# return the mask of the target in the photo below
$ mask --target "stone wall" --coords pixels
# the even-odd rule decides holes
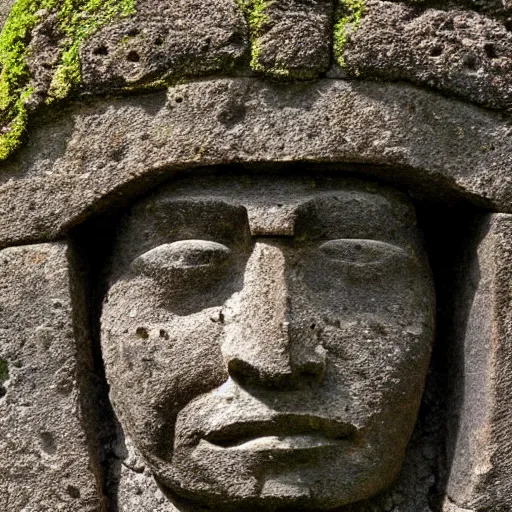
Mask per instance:
[[[356,178],[405,191],[415,205],[432,265],[438,301],[438,331],[423,400],[401,473],[389,490],[339,509],[343,512],[505,512],[511,509],[510,416],[510,279],[512,192],[512,127],[512,6],[504,0],[458,2],[355,0],[192,0],[169,2],[154,0],[63,1],[0,2],[0,66],[0,393],[0,512],[27,512],[52,510],[148,512],[216,510],[214,505],[179,499],[154,478],[154,463],[145,458],[111,402],[101,347],[100,318],[110,254],[120,223],[132,206],[159,186],[194,177],[246,176],[241,183],[257,183],[283,176],[305,179],[314,189],[323,179]],[[289,482],[282,487],[283,496],[296,490]],[[263,510],[280,508],[274,502]]]

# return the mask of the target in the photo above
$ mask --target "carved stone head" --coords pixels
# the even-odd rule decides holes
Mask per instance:
[[[205,177],[179,181],[139,202],[124,216],[115,241],[109,282],[102,315],[102,344],[112,398],[124,428],[147,461],[158,481],[174,495],[218,509],[290,507],[294,509],[327,510],[367,498],[390,486],[402,466],[405,450],[414,426],[428,365],[434,330],[434,291],[413,208],[407,196],[382,186],[351,180],[265,179]]]

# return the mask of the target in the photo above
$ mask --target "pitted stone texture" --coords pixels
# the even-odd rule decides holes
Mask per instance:
[[[346,67],[345,71],[352,75],[363,78],[380,78],[386,80],[404,80],[459,96],[470,101],[498,109],[512,110],[512,33],[507,30],[503,22],[470,11],[456,10],[443,11],[432,9],[425,10],[402,4],[377,0],[370,0],[366,5],[366,10],[359,26],[352,31],[342,53]]]
[[[512,315],[511,311],[512,295],[510,284],[512,269],[512,215],[498,214],[486,216],[477,226],[473,222],[472,231],[476,234],[471,246],[467,247],[461,273],[458,280],[459,289],[456,295],[459,307],[455,317],[454,350],[452,357],[454,373],[452,404],[458,413],[449,418],[450,430],[451,464],[446,493],[457,506],[478,511],[506,511],[512,508],[512,485],[510,477],[512,469],[512,410],[510,406],[512,398]]]
[[[406,195],[368,182],[327,180],[233,177],[180,180],[140,202],[127,212],[117,230],[101,319],[101,340],[110,394],[122,424],[158,479],[173,495],[209,506],[210,510],[245,510],[248,503],[263,511],[277,508],[327,510],[366,499],[389,487],[399,473],[415,423],[427,370],[434,330],[434,292],[412,205]]]
[[[467,8],[483,14],[495,17],[504,18],[512,11],[512,2],[509,0],[456,0],[449,3],[450,8]],[[405,0],[405,3],[415,6],[428,7],[443,7],[444,2],[440,2],[436,0]],[[402,2],[402,0],[390,0],[396,2]]]
[[[448,499],[447,498],[443,504],[442,512],[474,512],[476,511],[472,510],[464,508],[464,509],[459,507],[452,502]]]
[[[512,127],[499,115],[414,88],[401,85],[324,80],[310,84],[280,85],[252,79],[220,79],[176,86],[165,93],[103,101],[64,114],[62,118],[35,130],[27,147],[0,172],[0,245],[50,240],[96,211],[145,190],[181,169],[220,164],[262,162],[357,162],[374,165],[361,170],[431,191],[437,199],[444,192],[459,192],[479,202],[504,211],[511,211],[512,182],[508,170],[512,165]]]
[[[71,310],[66,246],[62,244],[45,244],[25,247],[10,248],[0,251],[0,379],[3,383],[0,403],[0,510],[8,512],[26,511],[35,512],[60,511],[67,512],[98,511],[101,507],[101,500],[89,457],[85,434],[81,423],[76,375],[76,350],[71,319]]]
[[[195,0],[184,2],[169,2],[145,0],[137,2],[137,14],[127,20],[106,26],[85,42],[81,49],[83,87],[90,89],[105,87],[112,88],[135,85],[157,79],[181,76],[194,76],[228,70],[234,67],[247,52],[248,46],[246,22],[241,9],[234,0]]]
[[[332,37],[332,2],[328,0],[279,0],[269,3],[264,12],[264,21],[258,34],[253,35],[253,57],[252,66],[256,69],[274,76],[289,78],[314,78],[320,73],[327,70],[330,62]]]

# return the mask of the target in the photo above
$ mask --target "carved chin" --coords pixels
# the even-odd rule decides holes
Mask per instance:
[[[276,506],[300,510],[328,510],[369,498],[390,486],[397,476],[403,461],[403,453],[393,454],[393,461],[383,458],[370,445],[360,446],[352,441],[343,441],[336,443],[323,443],[317,439],[303,438],[263,438],[255,442],[231,448],[222,448],[203,441],[194,449],[175,452],[172,465],[149,456],[150,464],[158,481],[172,493],[184,499],[205,504],[216,510],[239,510],[246,507],[268,510]]]

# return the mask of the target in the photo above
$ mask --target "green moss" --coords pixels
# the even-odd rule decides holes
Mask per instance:
[[[263,71],[263,67],[260,63],[259,60],[261,53],[261,46],[257,38],[261,36],[265,25],[269,20],[267,11],[274,1],[275,0],[236,0],[238,4],[243,11],[248,23],[249,32],[251,43],[251,56],[250,65],[253,70],[258,71]]]
[[[29,103],[34,94],[34,90],[27,61],[30,56],[30,48],[29,44],[31,33],[35,27],[51,14],[57,14],[58,28],[62,36],[59,62],[54,74],[50,89],[47,93],[46,103],[66,97],[75,85],[79,83],[81,77],[79,55],[79,47],[84,40],[116,17],[128,16],[135,12],[135,0],[17,0],[10,12],[0,36],[0,62],[2,66],[0,77],[0,122],[3,128],[0,134],[0,160],[5,159],[17,149],[21,143],[29,118]]]
[[[340,6],[340,16],[334,26],[334,53],[337,63],[342,67],[346,66],[343,55],[344,48],[348,39],[349,35],[357,29],[363,16],[366,12],[366,8],[364,0],[339,0]]]
[[[116,17],[126,17],[135,13],[135,0],[64,0],[58,16],[60,27],[67,39],[67,44],[61,56],[61,61],[53,78],[49,93],[50,100],[54,98],[62,99],[66,97],[72,88],[80,82],[81,75],[80,68],[79,49],[82,42]]]
[[[7,361],[0,359],[0,384],[1,384],[9,379],[9,374]]]

